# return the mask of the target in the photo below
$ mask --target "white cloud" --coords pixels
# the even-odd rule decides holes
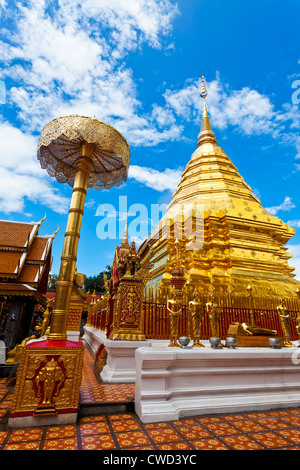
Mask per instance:
[[[268,135],[281,143],[295,146],[295,157],[300,158],[300,142],[298,130],[300,126],[300,108],[290,103],[284,103],[281,109],[276,109],[270,98],[254,89],[245,86],[239,90],[235,90],[221,80],[218,72],[216,78],[210,82],[206,81],[206,85],[208,94],[206,100],[213,129],[223,130],[232,127],[245,135]],[[187,80],[184,86],[177,90],[167,90],[164,95],[169,108],[180,118],[200,124],[203,103],[200,97],[200,90],[201,78]],[[300,164],[296,164],[296,168],[300,169]]]
[[[286,223],[290,226],[294,228],[300,228],[300,219],[295,219],[297,220],[290,220]]]
[[[252,89],[245,87],[240,90],[232,90],[222,82],[218,73],[216,79],[206,84],[208,94],[206,100],[213,127],[221,129],[224,129],[231,125],[239,129],[244,133],[250,135],[250,134],[273,133],[278,129],[277,114],[274,110],[274,107],[269,98]],[[200,85],[201,79],[192,80],[188,80],[185,87],[176,91],[169,90],[165,93],[165,97],[168,104],[174,111],[179,116],[189,120],[192,119],[199,120],[203,104],[200,95]]]
[[[159,117],[142,115],[142,106],[139,100],[132,70],[127,67],[124,61],[126,54],[146,44],[160,49],[171,31],[173,18],[178,14],[177,8],[168,0],[94,0],[72,1],[60,0],[54,7],[50,1],[29,0],[26,5],[20,3],[11,18],[15,20],[15,33],[9,37],[3,35],[0,51],[0,59],[6,66],[4,74],[16,82],[7,93],[7,99],[10,106],[15,106],[23,128],[28,132],[40,131],[49,120],[60,115],[74,113],[92,115],[113,125],[117,123],[128,135],[133,145],[152,145],[178,135],[178,128],[169,120],[167,135],[162,128],[162,109]]]
[[[168,0],[90,0],[74,1],[60,0],[54,3],[49,0],[28,0],[28,2],[19,2],[13,7],[8,4],[4,13],[3,28],[0,32],[0,62],[3,66],[1,77],[11,84],[6,96],[7,104],[19,119],[20,130],[5,122],[0,123],[0,198],[2,211],[7,213],[24,210],[26,199],[44,204],[59,212],[65,212],[68,201],[56,191],[36,160],[37,138],[32,136],[40,132],[46,123],[55,117],[73,113],[94,116],[115,126],[123,133],[131,145],[156,145],[161,142],[177,138],[183,129],[177,125],[171,113],[155,105],[149,113],[143,112],[132,70],[126,65],[125,58],[127,54],[140,48],[146,44],[157,49],[165,47],[167,51],[173,18],[179,13],[177,7]],[[10,35],[5,28],[5,18],[9,18]],[[0,0],[0,8],[5,5],[4,0]]]
[[[0,205],[1,211],[5,213],[16,212],[20,213],[24,211],[25,203],[26,198],[33,202],[37,202],[50,208],[57,213],[66,213],[69,206],[69,200],[60,195],[46,180],[26,174],[18,174],[12,170],[8,170],[2,167],[0,170]]]
[[[5,213],[24,211],[26,198],[31,201],[38,202],[46,206],[59,213],[66,213],[69,205],[69,200],[58,193],[52,186],[44,170],[42,170],[36,156],[36,148],[37,142],[35,137],[23,133],[7,122],[0,122],[0,210]]]
[[[276,206],[269,207],[265,208],[271,215],[275,215],[280,211],[289,211],[296,207],[289,196],[286,196],[284,200],[280,205]]]
[[[161,192],[167,190],[173,192],[176,188],[181,177],[182,173],[182,169],[175,170],[169,169],[164,170],[166,171],[160,172],[151,168],[137,166],[132,164],[129,169],[128,177],[134,179],[139,182],[151,188]]]

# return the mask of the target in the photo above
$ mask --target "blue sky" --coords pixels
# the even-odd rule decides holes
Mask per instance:
[[[299,187],[300,165],[300,54],[299,27],[300,5],[298,0],[277,1],[191,0],[106,0],[56,1],[30,0],[21,2],[0,0],[0,218],[27,222],[40,220],[47,215],[40,231],[41,235],[53,233],[60,227],[54,242],[52,272],[58,273],[71,193],[70,186],[59,184],[40,167],[36,157],[36,148],[40,132],[48,121],[56,117],[74,113],[93,116],[114,126],[124,135],[131,147],[131,157],[128,179],[122,186],[106,191],[88,190],[78,253],[77,270],[88,275],[96,274],[112,262],[115,246],[121,244],[119,239],[99,239],[101,204],[111,204],[117,212],[117,234],[123,232],[125,219],[120,202],[127,201],[128,223],[134,218],[133,204],[144,204],[151,214],[151,204],[168,204],[182,173],[196,147],[201,118],[202,106],[199,90],[201,75],[205,76],[208,91],[207,106],[218,143],[232,160],[265,208],[295,228],[296,234],[289,243],[289,250],[294,256],[290,264],[296,267],[300,277],[300,194]]]

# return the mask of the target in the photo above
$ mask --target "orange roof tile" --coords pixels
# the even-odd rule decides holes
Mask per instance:
[[[26,258],[27,261],[39,261],[41,260],[46,247],[48,242],[49,238],[43,237],[35,237],[34,241],[33,241]]]
[[[17,281],[21,283],[33,283],[38,281],[40,279],[36,279],[40,266],[38,265],[25,265],[22,270],[19,276],[18,277]]]
[[[23,253],[19,251],[17,252],[5,251],[1,251],[0,254],[0,275],[1,277],[5,277],[5,275],[13,275],[21,259]]]
[[[4,221],[0,221],[0,246],[15,247],[19,248],[25,246],[28,238],[35,227],[39,228],[34,223],[30,224],[15,222]]]

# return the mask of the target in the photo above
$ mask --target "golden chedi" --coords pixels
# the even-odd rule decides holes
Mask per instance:
[[[293,229],[277,217],[273,216],[265,210],[249,186],[244,180],[231,160],[218,145],[210,124],[205,99],[207,94],[203,79],[200,92],[204,105],[201,129],[198,138],[198,145],[184,171],[168,207],[166,216],[171,220],[169,230],[161,229],[156,236],[150,235],[140,248],[141,262],[150,261],[153,265],[150,272],[152,288],[168,286],[171,274],[170,249],[176,238],[180,238],[185,247],[183,259],[188,284],[199,287],[200,291],[206,291],[211,286],[216,293],[246,293],[250,283],[256,296],[294,296],[299,283],[295,279],[294,268],[289,266],[288,261],[291,257],[285,245],[295,233]],[[180,217],[176,219],[175,226],[170,212],[180,209]],[[196,233],[198,242],[191,245],[190,240]],[[182,237],[178,236],[178,223],[181,229]],[[203,216],[199,218],[199,207]],[[186,206],[193,209],[187,211]]]

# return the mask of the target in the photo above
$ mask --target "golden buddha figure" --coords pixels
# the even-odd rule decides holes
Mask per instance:
[[[214,302],[214,298],[212,294],[209,297],[209,302],[206,303],[206,311],[208,315],[211,331],[212,337],[219,337],[219,320],[218,318],[221,311],[217,304]]]
[[[286,347],[291,347],[293,346],[290,340],[291,334],[290,324],[289,322],[290,316],[284,299],[282,299],[280,304],[277,308],[277,309],[279,316],[282,329],[284,342]]]
[[[169,347],[180,347],[178,343],[177,344],[178,333],[179,319],[181,315],[182,311],[182,294],[181,290],[173,288],[171,292],[171,297],[167,299],[167,308],[170,321],[170,342]]]
[[[52,298],[51,300],[47,302],[47,306],[42,318],[38,324],[36,325],[35,330],[39,331],[40,333],[40,338],[45,335],[47,330],[50,323],[50,320],[51,312],[49,309],[49,303],[53,302],[52,301]]]
[[[200,329],[203,319],[204,315],[201,302],[200,303],[200,298],[199,293],[196,286],[193,293],[193,299],[189,303],[189,308],[188,313],[191,324],[192,329],[193,347],[204,347],[204,345],[200,343]]]

